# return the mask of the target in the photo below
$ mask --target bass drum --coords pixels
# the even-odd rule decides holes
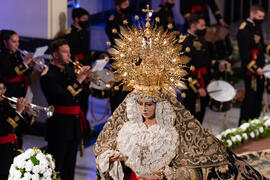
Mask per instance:
[[[209,100],[209,105],[210,109],[216,112],[225,112],[232,108],[233,100],[236,95],[236,91],[233,86],[228,83],[228,82],[221,80],[215,80],[217,81],[212,81],[207,87],[207,91],[209,95],[210,99]]]
[[[97,76],[101,78],[102,80],[99,81],[99,84],[96,84],[92,82],[90,84],[90,91],[91,95],[97,98],[106,98],[110,97],[111,91],[111,89],[113,85],[114,80],[114,76],[113,72],[108,69],[105,69],[105,67],[102,71],[98,71],[96,72]]]

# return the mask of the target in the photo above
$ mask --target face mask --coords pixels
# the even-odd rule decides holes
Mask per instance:
[[[260,26],[263,22],[264,20],[263,19],[261,20],[255,19],[253,20],[256,25],[256,26]]]
[[[127,15],[130,13],[130,8],[128,7],[126,8],[121,8],[120,10],[122,14]]]
[[[173,3],[168,3],[167,1],[166,6],[166,7],[170,9],[174,7],[175,4]]]
[[[203,30],[196,30],[195,34],[199,36],[200,37],[204,36],[206,32],[206,29],[201,29]]]
[[[79,21],[78,25],[79,23],[79,27],[80,26],[84,29],[89,27],[89,22],[87,21]]]

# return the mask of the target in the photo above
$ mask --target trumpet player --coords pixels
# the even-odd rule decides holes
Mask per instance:
[[[27,55],[23,58],[22,58],[21,54],[18,50],[19,44],[19,35],[15,31],[11,30],[2,30],[0,40],[1,44],[0,45],[0,75],[4,78],[7,87],[6,96],[19,98],[20,97],[25,97],[28,86],[28,76],[30,73],[32,64],[34,61],[31,54]],[[26,130],[24,127],[18,127],[15,132],[17,136],[19,144],[19,148],[21,148],[23,143],[23,139],[22,137]]]
[[[48,73],[41,77],[41,88],[46,98],[49,105],[53,105],[55,109],[52,117],[47,119],[46,126],[47,124],[46,139],[48,142],[48,152],[52,154],[56,161],[56,171],[60,172],[61,179],[69,180],[74,178],[74,172],[76,160],[77,148],[78,144],[82,142],[81,138],[86,126],[86,122],[80,107],[82,87],[83,81],[89,76],[90,66],[82,66],[77,74],[75,74],[74,69],[69,65],[70,55],[70,48],[67,41],[64,39],[59,39],[52,42],[51,49],[53,60],[49,67]]]
[[[15,109],[10,106],[8,100],[4,99],[3,96],[4,94],[5,96],[6,88],[3,80],[0,79],[0,160],[1,158],[0,165],[0,180],[4,180],[8,179],[9,169],[13,161],[13,159],[17,154],[18,143],[17,138],[15,134],[15,129],[19,128],[19,127],[24,125],[25,121],[22,114],[26,107],[27,103],[24,98],[18,98]]]

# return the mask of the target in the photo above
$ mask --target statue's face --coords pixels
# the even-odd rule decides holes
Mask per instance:
[[[138,106],[138,108],[142,116],[146,119],[151,119],[155,118],[155,115],[156,103],[153,102],[153,101],[145,99],[146,98],[141,98],[137,100]]]

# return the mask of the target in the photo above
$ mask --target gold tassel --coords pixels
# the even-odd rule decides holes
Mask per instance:
[[[256,93],[257,89],[257,83],[256,76],[252,76],[251,83],[251,87]]]
[[[80,147],[80,157],[83,157],[84,153],[84,141],[82,137]]]
[[[201,97],[197,96],[195,106],[195,113],[197,113],[201,111],[201,105],[200,98]]]

